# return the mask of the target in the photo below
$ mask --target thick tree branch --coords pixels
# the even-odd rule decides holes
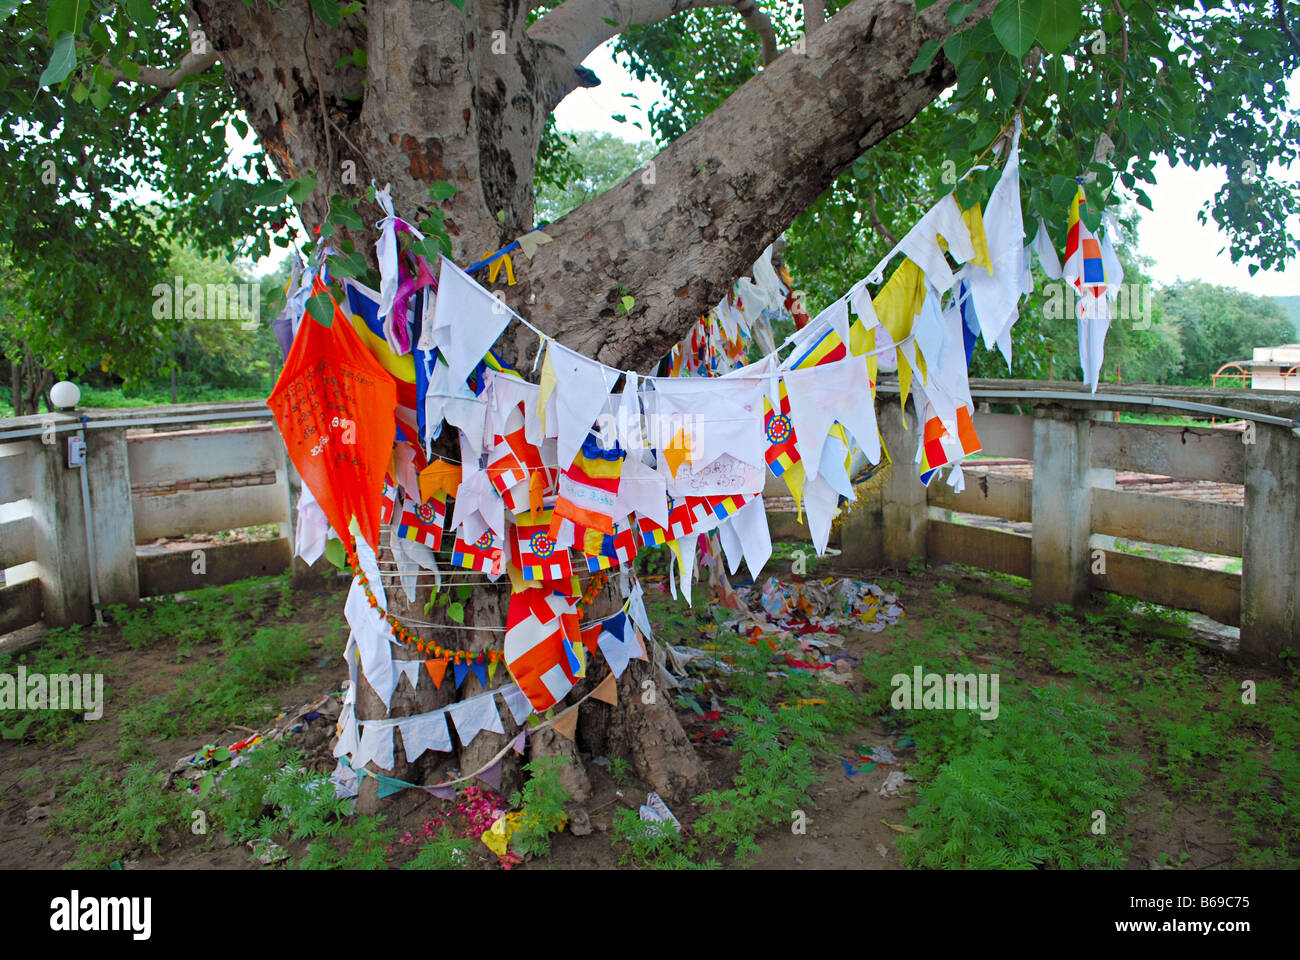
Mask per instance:
[[[940,58],[925,72],[908,73],[924,41],[952,35],[940,3],[917,15],[912,0],[854,0],[807,39],[807,56],[782,56],[632,177],[553,224],[547,231],[554,239],[520,270],[521,282],[506,295],[513,305],[566,344],[613,366],[646,370],[745,272],[759,253],[865,151],[908,122],[955,80],[952,66]],[[519,336],[516,355],[531,359],[537,338]],[[636,301],[629,317],[620,317],[614,306],[623,293]],[[971,22],[989,15],[996,0],[980,0]]]
[[[803,4],[804,16],[804,31],[805,35],[825,22],[825,0],[804,0]]]
[[[747,27],[759,34],[762,46],[762,54],[764,67],[770,65],[779,52],[774,28],[770,20],[757,6],[754,0],[736,0],[734,5]]]
[[[579,64],[599,45],[616,36],[629,26],[653,24],[690,9],[733,6],[739,7],[745,0],[664,0],[567,0],[559,6],[547,13],[527,30],[529,38],[539,43],[551,44],[561,49],[572,64]],[[755,6],[754,10],[765,22],[766,18]],[[752,8],[753,0],[746,0]]]
[[[100,62],[114,71],[115,82],[133,82],[167,91],[175,89],[188,77],[205,72],[220,60],[217,52],[209,49],[206,53],[198,54],[189,51],[174,68],[139,67],[137,76],[132,80],[121,71],[111,67],[106,57]]]

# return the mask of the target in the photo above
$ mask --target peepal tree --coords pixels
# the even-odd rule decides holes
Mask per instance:
[[[18,265],[54,262],[75,273],[78,251],[140,218],[125,195],[143,180],[158,193],[139,244],[170,228],[206,245],[247,236],[249,253],[265,252],[292,204],[308,230],[335,246],[332,273],[373,276],[375,207],[367,186],[391,184],[397,212],[467,265],[533,228],[535,179],[563,158],[547,120],[567,94],[600,81],[581,62],[599,45],[615,37],[637,72],[663,81],[673,103],[649,118],[662,149],[645,167],[545,228],[552,241],[514,262],[518,286],[497,288],[506,302],[564,344],[617,368],[648,371],[775,238],[831,188],[899,198],[956,191],[963,205],[985,199],[999,172],[996,163],[957,182],[974,161],[990,158],[1016,110],[1023,116],[1022,161],[1028,233],[1042,213],[1061,249],[1066,207],[1080,175],[1087,179],[1089,225],[1120,195],[1142,204],[1157,156],[1222,167],[1229,179],[1208,212],[1229,231],[1233,255],[1263,266],[1280,266],[1295,252],[1284,223],[1300,207],[1295,186],[1274,175],[1295,157],[1300,130],[1287,112],[1287,80],[1300,62],[1296,4],[1273,0],[1225,5],[1135,0],[1083,4],[1066,0],[854,0],[846,4],[772,0],[564,0],[558,3],[405,0],[341,3],[330,0],[195,0],[193,4],[57,0],[3,6],[2,149],[16,183],[2,202],[5,247]],[[638,663],[622,679],[619,708],[580,723],[590,744],[627,750],[643,776],[673,799],[699,787],[701,770],[663,695],[648,705],[639,694],[652,668]],[[852,248],[887,230],[875,204],[828,223],[828,244]],[[529,368],[538,338],[515,324],[500,344],[507,359]],[[481,590],[465,613],[469,623],[502,623],[501,593]],[[226,122],[242,133],[251,126],[262,152],[228,162]],[[485,733],[460,755],[460,768],[471,772],[505,740]],[[422,686],[415,698],[394,698],[394,714],[444,703],[451,694]],[[540,733],[533,748],[573,751]],[[40,178],[43,158],[61,171],[53,184]]]

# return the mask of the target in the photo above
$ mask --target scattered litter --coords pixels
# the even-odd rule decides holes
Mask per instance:
[[[652,791],[647,797],[646,803],[639,808],[639,816],[640,820],[654,825],[646,831],[652,835],[657,835],[661,824],[671,825],[675,831],[680,833],[681,829],[680,823],[657,793]]]
[[[907,825],[899,824],[892,824],[882,819],[880,822],[890,829],[900,833],[911,833],[915,832],[915,828]]]
[[[902,770],[894,770],[889,772],[884,782],[878,791],[878,795],[885,798],[899,797],[901,786],[906,782],[916,782]]]
[[[260,863],[268,866],[288,859],[289,854],[273,841],[264,838],[246,842],[248,847],[253,853],[253,857]]]

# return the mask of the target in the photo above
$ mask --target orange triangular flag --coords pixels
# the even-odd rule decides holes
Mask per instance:
[[[578,710],[571,708],[551,722],[551,726],[554,731],[571,740],[574,740],[578,715]]]
[[[611,672],[605,678],[590,694],[593,698],[612,705],[616,705],[618,701],[617,692],[617,687],[614,676]]]
[[[454,497],[462,480],[462,466],[440,459],[436,459],[419,472],[420,496],[422,501],[427,501],[440,491]]]
[[[425,667],[434,683],[435,687],[439,689],[447,668],[449,661],[445,656],[441,658],[429,659],[425,660]]]

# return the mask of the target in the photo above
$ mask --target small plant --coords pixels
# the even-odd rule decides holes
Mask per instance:
[[[630,771],[630,765],[625,758],[617,756],[611,756],[609,759],[609,771],[612,778],[620,787],[624,787],[628,786],[631,780]]]
[[[78,837],[77,866],[88,869],[103,869],[115,861],[141,848],[147,848],[156,853],[166,829],[181,825],[181,805],[178,795],[164,788],[166,775],[148,764],[136,762],[130,765],[124,778],[116,786],[103,768],[89,771],[65,793],[63,807],[51,821],[51,828]]]
[[[519,807],[520,819],[508,843],[520,855],[544,856],[550,852],[552,834],[563,829],[567,819],[564,807],[570,795],[559,782],[560,771],[568,761],[558,757],[545,757],[532,760],[523,767],[531,775],[522,790],[514,792],[509,801],[511,806]]]
[[[688,870],[719,868],[716,859],[697,864],[698,841],[663,824],[642,821],[636,811],[621,808],[613,814],[613,844],[617,849],[621,843],[626,845],[619,858],[619,866],[632,866],[639,869]]]

